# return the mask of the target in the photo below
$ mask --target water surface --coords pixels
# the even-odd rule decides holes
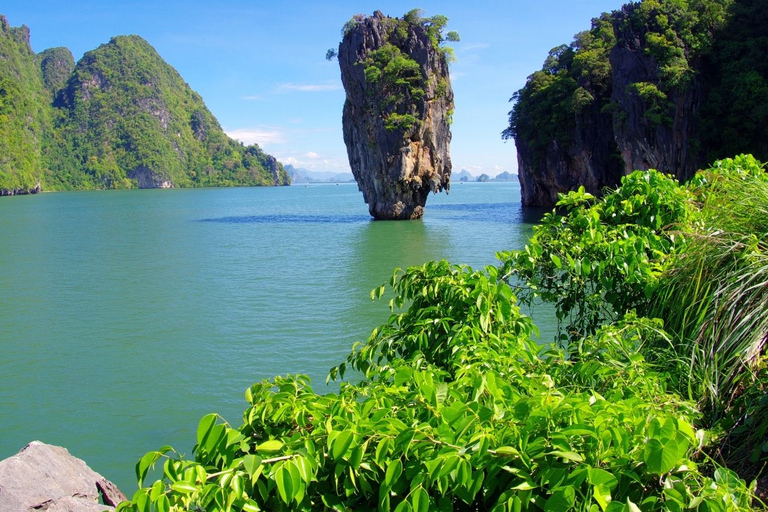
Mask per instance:
[[[168,443],[187,453],[194,441],[194,430],[202,415],[216,411],[238,426],[245,406],[243,391],[253,382],[279,374],[300,373],[311,375],[316,391],[324,392],[326,371],[345,357],[354,341],[363,339],[389,315],[386,302],[370,302],[369,291],[391,277],[393,269],[444,258],[478,267],[495,263],[495,251],[523,247],[535,218],[528,218],[520,207],[517,183],[455,184],[450,193],[430,196],[423,221],[373,222],[355,184],[255,188],[79,192],[10,197],[0,199],[0,432],[0,459],[11,455],[33,439],[64,446],[130,494],[135,490],[134,464],[142,454]]]

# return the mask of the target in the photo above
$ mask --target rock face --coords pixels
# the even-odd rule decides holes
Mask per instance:
[[[605,186],[612,187],[619,183],[623,168],[612,133],[613,122],[611,116],[601,113],[599,106],[591,106],[575,116],[577,121],[571,134],[574,143],[564,144],[554,138],[549,144],[544,155],[537,155],[535,150],[527,140],[520,138],[515,139],[518,158],[518,177],[521,187],[521,201],[524,206],[554,206],[558,199],[558,194],[577,189],[581,186],[597,195]]]
[[[505,138],[514,137],[518,153],[518,170],[523,205],[551,207],[557,202],[559,194],[584,186],[588,192],[599,196],[605,187],[614,188],[620,183],[621,177],[635,170],[657,169],[685,181],[704,163],[705,158],[733,156],[703,146],[705,121],[702,113],[710,91],[712,78],[706,71],[721,34],[734,32],[728,25],[742,25],[729,20],[728,2],[705,1],[682,8],[675,2],[634,2],[592,21],[592,30],[578,34],[573,43],[553,49],[541,70],[531,75],[525,87],[515,95],[516,103],[510,115],[510,127],[502,133]],[[717,116],[710,113],[709,132],[717,123]],[[721,98],[717,106],[724,109],[730,101]],[[727,132],[727,127],[716,127]]]
[[[351,169],[374,219],[417,219],[422,217],[429,192],[449,191],[451,162],[449,155],[450,123],[454,106],[446,56],[439,43],[442,39],[439,29],[430,31],[430,24],[419,18],[389,18],[378,11],[369,17],[357,16],[347,24],[338,54],[346,99],[343,111],[343,133]]]
[[[655,122],[646,114],[654,107],[633,90],[633,84],[659,84],[663,81],[657,60],[647,50],[646,34],[632,27],[633,11],[639,8],[637,4],[628,4],[614,14],[614,28],[618,42],[610,54],[613,85],[611,99],[619,108],[614,124],[613,137],[623,160],[623,174],[628,174],[635,170],[654,169],[673,174],[680,180],[688,180],[702,164],[700,153],[691,147],[696,135],[696,120],[703,98],[702,84],[696,75],[691,75],[687,86],[666,91],[667,103],[662,122]],[[699,68],[698,62],[692,61],[690,67]]]
[[[0,509],[4,512],[31,512],[36,511],[59,512],[100,512],[113,509],[117,504],[126,499],[116,486],[91,469],[81,460],[69,454],[66,449],[34,441],[13,456],[0,462]]]

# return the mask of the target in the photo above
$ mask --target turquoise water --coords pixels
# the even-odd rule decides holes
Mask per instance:
[[[389,279],[393,269],[444,258],[478,267],[495,263],[494,251],[523,247],[535,219],[524,216],[516,183],[454,184],[451,193],[430,196],[423,221],[372,222],[355,184],[262,188],[77,192],[1,198],[0,211],[0,459],[9,456],[34,439],[66,447],[129,494],[135,490],[134,463],[146,452],[168,443],[188,454],[199,418],[215,411],[237,425],[245,406],[243,391],[253,382],[280,374],[301,373],[311,375],[316,391],[323,392],[327,370],[345,357],[354,341],[363,339],[389,315],[386,302],[370,302],[369,291]]]

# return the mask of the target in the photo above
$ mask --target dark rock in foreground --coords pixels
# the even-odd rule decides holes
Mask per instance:
[[[371,17],[356,16],[348,23],[338,53],[342,79],[347,96],[343,112],[343,133],[351,169],[372,215],[375,219],[417,219],[422,217],[428,193],[449,189],[451,166],[449,147],[451,136],[449,125],[454,106],[445,51],[438,45],[442,39],[440,28],[422,18],[400,19],[388,17],[378,11]]]
[[[36,511],[57,512],[101,512],[107,510],[114,510],[114,506],[126,499],[114,484],[92,470],[81,460],[73,456],[64,448],[50,445],[34,440],[15,455],[0,462],[0,512],[25,512]]]

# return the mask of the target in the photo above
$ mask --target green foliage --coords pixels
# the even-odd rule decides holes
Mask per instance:
[[[649,82],[638,82],[629,86],[630,91],[638,96],[644,102],[646,109],[643,114],[651,126],[655,127],[664,124],[669,124],[673,121],[670,112],[670,107],[667,95],[663,92],[655,85]]]
[[[755,420],[768,418],[766,367],[766,344],[768,340],[768,189],[768,178],[763,165],[750,156],[742,156],[717,162],[711,169],[696,176],[689,186],[695,195],[699,208],[698,219],[691,227],[685,250],[675,260],[656,293],[648,314],[664,318],[669,331],[675,334],[674,345],[681,362],[682,380],[690,395],[699,401],[709,424],[719,424],[729,435],[720,455],[732,465],[750,473],[768,462],[764,443],[766,425]]]
[[[768,156],[765,133],[768,83],[762,40],[758,34],[765,24],[742,17],[736,22],[737,14],[747,10],[754,19],[765,21],[765,11],[759,2],[724,0],[644,0],[625,5],[621,10],[593,19],[591,30],[577,34],[572,44],[553,48],[541,69],[530,76],[524,88],[515,93],[511,99],[515,104],[509,114],[509,127],[502,132],[503,139],[514,138],[529,152],[534,169],[540,168],[552,148],[568,149],[575,141],[574,136],[585,123],[579,116],[590,116],[586,122],[597,123],[601,117],[609,117],[606,124],[623,122],[627,115],[619,104],[612,102],[612,81],[611,50],[625,45],[634,52],[636,43],[654,66],[646,81],[630,84],[628,91],[640,97],[643,116],[650,128],[671,123],[675,94],[704,86],[708,97],[700,122],[706,150],[717,158],[743,151],[757,151]],[[712,60],[727,73],[707,74]],[[749,138],[740,138],[746,124]],[[719,140],[724,130],[728,133],[724,140]],[[740,59],[749,52],[750,58]]]
[[[45,106],[47,95],[45,91],[40,70],[36,62],[28,40],[29,34],[26,27],[18,28],[8,27],[6,18],[0,19],[0,190],[27,191],[34,189],[42,180],[42,156],[40,143],[46,128],[51,121]]]
[[[150,45],[137,36],[120,36],[85,55],[78,64],[63,95],[61,128],[63,137],[74,151],[83,185],[77,188],[117,188],[135,186],[142,176],[151,175],[155,181],[170,181],[176,186],[216,186],[281,184],[288,181],[283,170],[256,146],[247,148],[227,137],[200,97],[186,85],[176,71],[164,62]]]
[[[560,197],[560,213],[547,214],[524,250],[499,254],[504,263],[504,275],[520,289],[519,296],[525,304],[540,300],[555,304],[558,319],[564,323],[558,338],[561,343],[575,343],[609,323],[635,314],[664,320],[669,337],[656,337],[641,350],[657,367],[667,372],[670,388],[696,402],[704,413],[701,423],[724,436],[716,456],[746,476],[755,477],[768,462],[763,437],[768,427],[768,408],[766,370],[766,345],[768,338],[768,232],[768,177],[763,166],[750,155],[719,161],[684,186],[655,171],[633,173],[622,180],[622,187],[598,200],[581,190]]]
[[[578,117],[590,105],[597,106],[597,112],[610,101],[611,66],[607,56],[616,42],[609,16],[592,19],[592,30],[578,34],[571,45],[561,45],[550,50],[542,69],[529,76],[525,87],[514,94],[511,101],[516,102],[509,114],[509,127],[501,133],[504,139],[514,138],[530,146],[535,168],[543,161],[548,150],[553,143],[565,149],[572,144]]]
[[[54,48],[35,55],[29,46],[27,28],[10,28],[5,21],[0,32],[0,185],[0,190],[28,191],[40,184],[47,190],[131,188],[171,181],[174,186],[215,186],[288,184],[289,178],[282,166],[256,146],[247,147],[227,137],[200,97],[189,88],[175,70],[165,63],[150,45],[137,36],[118,37],[84,56],[75,68],[71,54],[66,48]]]
[[[558,205],[564,213],[551,212],[545,216],[524,250],[500,253],[499,257],[504,263],[504,274],[525,283],[519,293],[520,299],[530,304],[540,299],[556,304],[558,321],[566,324],[560,340],[572,339],[593,333],[603,323],[619,318],[627,311],[642,307],[650,296],[667,265],[668,255],[674,251],[675,237],[663,228],[685,221],[688,215],[688,193],[672,178],[652,170],[647,172],[638,171],[623,178],[620,188],[598,201],[581,187],[578,191],[562,195]]]
[[[701,114],[701,125],[702,142],[707,162],[742,153],[751,153],[764,162],[768,160],[768,62],[764,57],[768,51],[768,40],[765,36],[765,27],[768,22],[768,12],[762,2],[754,0],[740,0],[731,3],[728,10],[728,22],[717,32],[712,51],[708,54],[706,71],[707,91]]]
[[[447,17],[441,15],[425,18],[421,9],[413,9],[404,15],[402,19],[384,18],[383,25],[385,32],[385,42],[379,47],[369,52],[359,64],[363,66],[363,72],[371,93],[377,100],[377,109],[387,131],[398,131],[405,136],[418,126],[420,105],[429,100],[427,93],[430,89],[434,90],[434,97],[444,97],[447,93],[448,87],[447,78],[429,75],[408,53],[412,37],[426,34],[432,47],[440,52],[448,62],[452,55],[452,49],[440,45],[448,37],[443,35],[443,30],[448,21]],[[452,31],[450,38],[458,38],[458,34]],[[348,34],[353,27],[345,28],[344,35]]]
[[[442,261],[397,272],[393,278],[392,318],[355,349],[344,364],[330,371],[333,378],[343,375],[347,363],[363,376],[357,384],[342,382],[339,392],[317,396],[304,376],[286,376],[255,384],[246,391],[248,406],[237,429],[214,414],[203,417],[198,426],[193,460],[186,460],[168,447],[146,454],[136,466],[140,487],[131,500],[120,505],[118,511],[204,510],[208,511],[307,510],[367,511],[518,510],[682,510],[690,506],[708,510],[735,510],[748,507],[751,496],[744,482],[728,470],[718,469],[711,478],[702,475],[694,458],[707,441],[707,434],[694,428],[695,408],[666,391],[662,378],[644,359],[638,348],[663,334],[656,323],[633,317],[605,327],[562,350],[538,346],[530,337],[534,329],[530,319],[521,314],[510,289],[499,278],[498,269],[474,270]],[[144,486],[150,468],[163,465],[158,480]],[[384,286],[371,294],[381,298]]]

